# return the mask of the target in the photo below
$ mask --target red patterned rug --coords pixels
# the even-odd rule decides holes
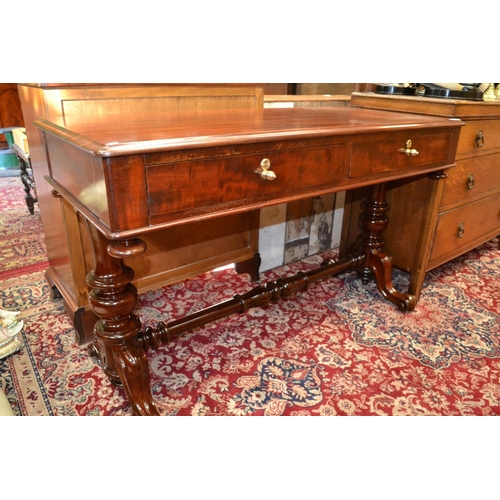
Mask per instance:
[[[500,415],[500,253],[496,239],[428,273],[420,301],[413,312],[403,313],[382,298],[373,283],[365,285],[352,273],[337,276],[316,284],[289,300],[225,319],[197,329],[171,344],[148,353],[154,396],[162,415]],[[85,348],[74,344],[74,330],[61,302],[52,300],[43,273],[35,268],[47,266],[38,208],[33,217],[25,208],[21,181],[16,178],[0,179],[0,209],[2,237],[0,251],[0,309],[22,311],[24,349],[0,361],[0,389],[6,393],[16,415],[131,415],[123,390],[112,385],[99,367],[92,363]],[[248,291],[254,286],[245,275],[238,275],[231,269],[224,269],[141,295],[138,313],[145,325],[172,320]],[[316,256],[260,275],[264,283],[316,267],[328,255]],[[395,286],[404,291],[409,284],[406,273],[394,271]]]
[[[152,379],[152,390],[160,412],[164,415],[500,415],[500,257],[498,239],[494,240],[429,273],[421,299],[414,312],[402,313],[382,298],[373,284],[363,285],[354,274],[340,275],[317,284],[288,300],[210,324],[148,354]],[[116,388],[90,360],[85,349],[74,344],[74,332],[61,304],[50,300],[43,273],[34,274],[0,282],[0,309],[22,309],[26,347],[19,353],[0,361],[0,381],[17,415],[131,415],[130,409],[122,389]],[[141,295],[138,314],[146,324],[170,320],[249,290],[253,286],[245,275],[238,275],[231,269],[224,269]],[[264,282],[318,266],[324,256],[317,256],[261,275]],[[402,290],[407,286],[406,274],[395,271],[395,285]]]
[[[34,215],[30,214],[25,202],[23,185],[20,177],[0,178],[0,278],[4,278],[42,269],[48,265],[45,244],[38,205],[35,204]]]

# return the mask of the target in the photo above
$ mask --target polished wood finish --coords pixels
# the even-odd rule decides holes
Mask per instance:
[[[426,272],[462,254],[500,234],[500,174],[500,103],[418,97],[388,96],[371,93],[354,93],[351,97],[351,106],[403,112],[417,112],[423,115],[437,115],[465,121],[457,149],[456,166],[441,176],[422,176],[409,180],[397,181],[388,185],[388,203],[402,208],[398,211],[389,212],[391,223],[385,235],[386,249],[391,255],[396,266],[410,273],[409,292],[419,298]],[[349,193],[347,205],[343,243],[344,250],[354,238],[353,229],[364,193]]]
[[[293,93],[299,95],[348,95],[357,90],[361,90],[358,83],[295,83]]]
[[[264,93],[266,95],[275,95],[292,94],[293,92],[294,85],[289,83],[267,83],[263,85]]]
[[[147,118],[151,114],[158,112],[205,109],[254,109],[263,107],[263,89],[260,85],[237,84],[190,84],[184,85],[162,84],[19,84],[19,93],[26,122],[26,127],[34,176],[50,266],[45,273],[55,297],[62,297],[66,309],[75,327],[76,341],[80,344],[89,342],[93,335],[93,325],[97,319],[92,312],[88,302],[89,287],[84,279],[93,267],[90,238],[78,212],[52,196],[52,188],[43,178],[49,174],[49,167],[39,130],[32,124],[36,119],[44,118],[98,115],[130,116],[136,114]],[[142,292],[164,285],[234,262],[237,269],[249,273],[254,280],[258,279],[259,256],[258,251],[259,214],[252,213],[242,217],[230,217],[225,225],[204,222],[190,228],[170,228],[164,232],[144,235],[150,252],[134,261],[135,276],[134,285]],[[93,179],[89,170],[87,178],[82,171],[77,172],[79,188],[89,187],[85,197],[93,196]],[[74,153],[73,159],[77,165],[81,155]],[[170,248],[166,249],[165,241],[169,241]]]
[[[416,303],[412,295],[399,292],[392,285],[392,260],[383,250],[383,233],[388,226],[385,181],[439,172],[453,165],[462,122],[437,118],[340,107],[342,108],[236,110],[154,113],[131,119],[125,115],[57,118],[34,122],[44,135],[50,167],[47,180],[57,193],[83,217],[91,236],[95,266],[86,279],[91,290],[89,301],[97,318],[90,353],[114,382],[123,385],[135,415],[158,415],[149,386],[149,371],[146,350],[161,342],[168,342],[189,329],[246,309],[278,300],[306,288],[311,283],[347,269],[370,270],[382,295],[403,311],[410,311]],[[369,192],[359,223],[361,235],[344,258],[337,262],[328,262],[318,270],[258,287],[244,295],[173,322],[144,330],[134,311],[137,305],[137,289],[134,285],[133,261],[148,253],[147,235],[173,227],[193,228],[195,224],[211,221],[225,226],[227,217],[243,217],[266,206],[298,200],[324,193],[368,186]],[[410,137],[421,150],[421,156],[415,157],[398,152]]]
[[[350,101],[350,95],[264,95],[264,106],[270,107],[274,106],[275,107],[287,105],[295,107],[309,107],[340,106],[347,105]]]
[[[439,116],[465,120],[471,119],[475,120],[488,119],[486,120],[498,118],[499,103],[488,101],[474,101],[451,99],[432,98],[417,96],[397,96],[378,94],[371,92],[367,93],[363,92],[355,92],[351,94],[351,104],[356,107],[360,106],[365,108],[421,114],[431,116]],[[467,142],[470,149],[470,141],[461,139],[461,143]],[[465,127],[463,133],[465,136],[467,127]]]

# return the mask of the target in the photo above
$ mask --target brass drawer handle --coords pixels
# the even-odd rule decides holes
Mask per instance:
[[[478,130],[477,134],[476,135],[476,146],[480,148],[481,147],[483,147],[485,142],[482,130]]]
[[[458,238],[462,238],[464,236],[465,230],[464,224],[465,223],[461,222],[460,223],[458,226],[457,232],[457,236]]]
[[[259,167],[256,171],[260,176],[262,180],[272,181],[277,178],[276,177],[276,173],[270,169],[271,164],[269,159],[265,158],[261,161],[260,165],[260,169]]]
[[[466,184],[468,189],[469,190],[473,189],[475,184],[475,179],[473,173],[470,173],[467,178]]]
[[[399,148],[398,151],[399,152],[406,154],[408,156],[415,156],[419,154],[419,153],[416,149],[412,149],[412,143],[411,139],[410,139],[406,141],[406,148]]]

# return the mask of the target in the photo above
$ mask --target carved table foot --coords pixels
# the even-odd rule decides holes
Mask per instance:
[[[235,264],[235,271],[239,274],[249,274],[252,282],[256,282],[259,281],[259,271],[261,263],[261,258],[259,253],[255,253],[254,257],[245,261],[240,262]]]
[[[141,329],[141,322],[133,313],[137,303],[137,288],[131,283],[135,275],[132,269],[124,265],[123,258],[139,254],[145,251],[146,245],[141,239],[134,239],[112,243],[91,224],[87,224],[92,241],[95,258],[95,269],[87,276],[87,282],[90,288],[89,302],[92,310],[99,319],[94,326],[94,341],[89,347],[89,352],[92,357],[103,369],[112,382],[123,387],[135,415],[159,415],[151,394],[149,367],[145,351],[136,336]]]
[[[378,288],[382,295],[391,302],[397,305],[400,310],[407,311],[414,309],[417,301],[415,296],[397,291],[392,284],[392,276],[393,266],[391,257],[381,251],[384,245],[382,234],[389,222],[386,213],[390,207],[385,200],[386,190],[385,183],[372,186],[369,198],[362,203],[362,212],[359,219],[360,234],[354,249],[365,255],[365,260],[360,273],[365,283],[369,275],[373,274]]]
[[[368,254],[367,261],[365,261],[365,266],[368,266],[373,273],[378,289],[383,296],[392,303],[396,304],[401,311],[408,311],[413,310],[416,305],[417,301],[415,296],[410,294],[400,292],[395,289],[392,283],[392,272],[393,268],[391,256],[374,250]]]

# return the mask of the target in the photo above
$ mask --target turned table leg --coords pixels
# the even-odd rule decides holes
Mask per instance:
[[[146,245],[141,239],[133,239],[116,242],[110,242],[92,223],[87,223],[91,237],[95,259],[95,269],[87,276],[87,282],[90,288],[89,302],[93,312],[99,318],[94,327],[94,341],[89,347],[89,352],[96,362],[100,364],[112,382],[123,386],[135,415],[159,415],[151,394],[149,368],[145,350],[137,340],[137,335],[141,328],[141,322],[133,312],[136,306],[138,297],[136,287],[131,283],[135,275],[132,269],[124,265],[123,258],[139,254],[145,251]]]
[[[27,207],[31,215],[35,214],[34,213],[34,203],[37,202],[36,193],[34,198],[31,192],[32,189],[35,193],[35,186],[34,182],[32,178],[28,172],[28,168],[31,170],[30,164],[18,154],[19,163],[20,167],[20,177],[23,184],[24,189],[25,193],[25,199]]]
[[[362,204],[362,212],[359,219],[359,227],[362,233],[358,236],[357,243],[358,251],[365,254],[365,261],[363,267],[363,275],[365,280],[368,272],[372,272],[379,290],[384,297],[398,306],[400,310],[413,310],[416,304],[416,299],[414,295],[402,293],[396,290],[392,283],[392,274],[393,266],[391,257],[381,251],[384,245],[382,234],[389,222],[386,213],[389,209],[389,204],[385,201],[386,193],[386,183],[372,186],[369,197]]]

